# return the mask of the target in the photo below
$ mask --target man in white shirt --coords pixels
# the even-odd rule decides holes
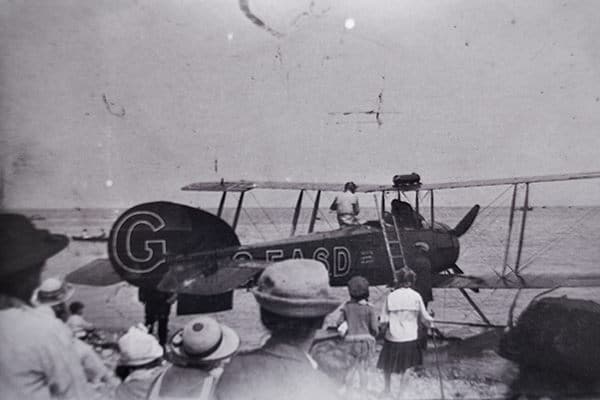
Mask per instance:
[[[358,199],[357,195],[355,193],[357,186],[352,182],[346,182],[343,193],[337,195],[330,207],[330,210],[337,212],[337,217],[340,227],[355,225],[361,224],[357,217],[360,211]]]

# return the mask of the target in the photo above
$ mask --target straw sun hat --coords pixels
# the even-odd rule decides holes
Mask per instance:
[[[224,325],[209,317],[197,317],[185,325],[185,327],[174,335],[168,345],[170,360],[177,365],[200,365],[221,360],[230,357],[236,352],[240,345],[240,341],[239,337],[234,330]]]
[[[25,216],[17,214],[0,214],[0,278],[9,277],[14,274],[21,272],[33,267],[40,266],[46,260],[66,247],[68,243],[68,239],[65,235],[52,234],[46,230],[37,229]]]
[[[321,262],[307,259],[292,259],[275,263],[266,268],[259,279],[257,287],[252,291],[257,301],[261,307],[278,315],[301,318],[318,317],[325,316],[338,307],[340,301],[331,295],[327,270]]]
[[[42,282],[42,284],[33,292],[31,303],[37,306],[43,305],[48,306],[53,306],[59,304],[64,303],[71,298],[75,290],[71,285],[58,278],[48,278]]]
[[[155,337],[149,334],[144,326],[140,325],[131,327],[118,341],[120,355],[119,364],[123,366],[141,366],[149,363],[163,356],[164,350]]]

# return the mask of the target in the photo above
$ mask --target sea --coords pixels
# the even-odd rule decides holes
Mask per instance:
[[[523,246],[520,263],[522,271],[531,274],[558,273],[565,274],[600,273],[600,207],[566,207],[538,207],[526,212]],[[489,207],[482,210],[469,231],[460,238],[461,249],[458,264],[467,274],[501,273],[508,236],[509,207]],[[82,301],[85,305],[84,316],[97,326],[118,334],[135,324],[143,321],[143,309],[137,298],[137,290],[125,282],[106,287],[77,286],[73,300]],[[81,234],[84,228],[91,235],[110,230],[113,223],[124,210],[103,208],[74,209],[26,209],[13,211],[29,216],[37,227],[71,236]],[[246,208],[240,216],[237,232],[242,243],[253,243],[289,236],[294,209],[290,208]],[[506,376],[507,368],[514,368],[496,356],[471,365],[459,363],[459,370],[475,369],[480,375],[484,370],[484,380],[480,382],[471,376],[462,380],[455,376],[452,385],[449,378],[443,382],[461,398],[501,397],[507,383],[505,377],[494,383],[489,381],[490,376]],[[244,290],[236,290],[233,310],[214,314],[215,318],[235,329],[241,336],[243,350],[259,346],[266,339],[266,333],[259,321],[258,308],[252,294]],[[511,304],[515,303],[514,319],[542,290],[522,290],[516,299],[517,291],[510,289],[495,289],[469,293],[493,324],[507,325]],[[72,241],[65,250],[47,261],[43,277],[63,276],[97,258],[107,257],[107,245],[103,242],[86,242]],[[456,289],[435,289],[431,307],[437,320],[476,323],[481,323],[481,319],[461,294]],[[600,302],[600,288],[559,288],[543,295],[588,299]],[[468,212],[468,207],[436,207],[434,219],[452,227]],[[438,328],[448,337],[466,338],[480,333],[484,330],[476,327],[439,323]],[[514,267],[524,211],[516,211],[511,236],[508,264]],[[406,398],[436,398],[440,395],[426,383],[419,381]],[[317,232],[337,229],[336,215],[321,211],[316,226]],[[383,287],[372,287],[370,301],[378,310],[388,291]],[[180,329],[192,316],[176,316],[174,310],[170,320],[170,332]],[[306,233],[311,210],[302,210],[296,235]],[[366,220],[377,219],[377,209],[364,208],[360,216]],[[336,288],[334,292],[343,302],[348,296],[344,288]],[[234,209],[225,209],[223,218],[230,223],[233,219]],[[374,369],[371,385],[375,389],[382,381]],[[338,316],[334,313],[326,321],[326,325],[333,325]],[[422,214],[429,220],[431,210],[423,209]],[[437,383],[432,374],[432,382]]]

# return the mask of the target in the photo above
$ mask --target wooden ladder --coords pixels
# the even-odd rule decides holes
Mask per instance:
[[[401,230],[398,226],[396,219],[392,214],[393,228],[393,232],[388,232],[388,227],[384,220],[383,216],[378,207],[377,197],[375,195],[376,208],[383,235],[391,270],[392,270],[393,278],[395,284],[397,283],[396,274],[397,271],[406,265],[404,248],[402,242]],[[396,236],[390,239],[389,234]]]

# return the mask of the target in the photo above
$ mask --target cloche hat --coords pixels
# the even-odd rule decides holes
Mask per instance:
[[[164,350],[156,338],[148,333],[145,326],[139,324],[130,328],[118,341],[120,353],[119,365],[128,366],[140,366],[151,362],[163,356]]]
[[[45,230],[37,229],[25,216],[17,214],[0,214],[0,279],[39,265],[52,256],[66,247],[68,243],[68,239],[65,235],[53,234]]]
[[[365,298],[369,297],[369,283],[367,279],[361,276],[354,276],[349,280],[347,285],[349,294],[352,298]]]
[[[42,283],[33,293],[31,303],[37,306],[43,305],[52,306],[59,304],[64,303],[71,298],[75,290],[71,285],[58,278],[54,277],[44,280]]]
[[[197,317],[185,325],[184,328],[173,335],[168,345],[169,355],[170,360],[175,364],[184,366],[191,365],[202,365],[207,363],[221,360],[230,357],[236,352],[240,345],[240,338],[234,330],[224,325],[209,317]]]
[[[265,269],[259,279],[258,284],[252,291],[259,305],[265,309],[279,315],[293,317],[304,318],[325,316],[338,307],[340,301],[331,295],[327,270],[320,261],[305,259],[291,259],[272,264]]]

